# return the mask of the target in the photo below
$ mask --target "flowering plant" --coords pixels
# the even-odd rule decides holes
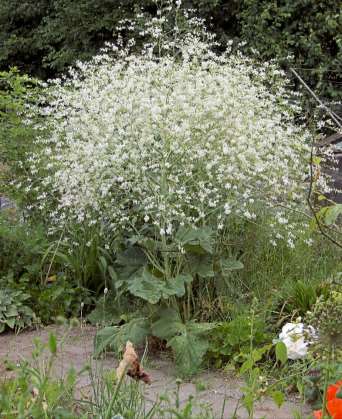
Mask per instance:
[[[327,390],[326,399],[326,407],[327,411],[331,417],[331,418],[336,419],[342,419],[342,380],[338,380],[335,384],[330,385]],[[317,410],[319,411],[314,411],[314,418],[319,419],[323,418],[323,414],[322,410]]]
[[[115,249],[114,269],[107,270],[115,284],[113,290],[121,289],[154,305],[162,303],[160,310],[150,310],[154,315],[152,326],[146,318],[134,319],[123,328],[106,328],[98,337],[98,352],[109,343],[116,348],[122,336],[138,345],[149,334],[167,341],[175,353],[183,374],[192,373],[200,364],[208,348],[207,334],[212,328],[211,324],[193,322],[193,314],[196,310],[196,291],[203,286],[203,279],[225,277],[232,271],[244,267],[240,261],[229,259],[232,253],[225,239],[236,225],[243,229],[245,223],[262,223],[270,229],[272,245],[283,239],[293,248],[296,239],[307,227],[302,217],[290,217],[289,212],[303,213],[309,134],[299,124],[300,112],[295,93],[289,91],[285,75],[272,63],[258,64],[238,53],[232,54],[230,47],[220,54],[214,52],[215,42],[196,19],[189,20],[190,31],[182,35],[177,24],[181,4],[177,1],[174,28],[170,30],[170,21],[160,11],[138,35],[147,37],[148,41],[140,53],[131,53],[134,39],[124,46],[120,43],[110,46],[88,63],[79,63],[67,78],[54,80],[47,87],[47,95],[33,111],[44,119],[34,152],[28,157],[29,175],[22,185],[33,198],[33,205],[27,209],[41,212],[47,220],[51,233],[66,234],[70,225],[90,232],[94,230],[101,232],[105,250],[111,251],[113,242],[121,242]],[[94,239],[86,239],[83,244],[70,240],[69,249],[87,247],[91,250]],[[136,26],[129,23],[128,32]]]
[[[161,16],[144,30],[152,35],[152,40],[140,54],[130,54],[126,48],[114,44],[87,63],[79,63],[66,80],[55,80],[50,83],[46,105],[32,110],[44,117],[43,134],[36,140],[37,148],[29,157],[30,173],[24,187],[36,199],[32,207],[46,213],[51,225],[51,232],[59,230],[67,223],[104,226],[115,235],[119,231],[136,231],[149,226],[154,237],[173,238],[180,226],[197,227],[208,223],[222,231],[234,217],[252,222],[266,219],[272,230],[272,243],[284,238],[291,248],[304,226],[292,223],[287,211],[298,207],[303,200],[308,134],[293,120],[300,110],[296,103],[294,93],[288,92],[284,74],[273,64],[258,65],[240,54],[232,55],[229,48],[221,56],[213,53],[211,36],[193,31],[179,38],[177,26],[171,41],[166,41],[162,28],[167,18]]]
[[[284,343],[287,349],[287,357],[292,360],[295,360],[305,358],[307,355],[308,350],[308,346],[310,342],[309,338],[315,337],[315,331],[311,326],[305,327],[304,323],[286,323],[283,327],[281,332],[279,336],[280,341]]]

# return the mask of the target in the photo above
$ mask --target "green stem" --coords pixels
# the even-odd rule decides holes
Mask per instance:
[[[322,419],[323,419],[327,418],[326,414],[327,396],[327,391],[330,375],[330,366],[332,354],[332,349],[331,345],[329,345],[329,349],[328,356],[327,366],[325,374],[324,389],[323,399],[322,414]]]

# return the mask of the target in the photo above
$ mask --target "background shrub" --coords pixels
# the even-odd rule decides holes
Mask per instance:
[[[290,64],[301,68],[301,75],[321,94],[333,99],[341,99],[340,83],[342,44],[340,27],[342,18],[339,1],[323,0],[282,0],[278,1],[264,0],[183,0],[183,6],[197,9],[199,15],[206,19],[211,30],[216,33],[220,42],[233,38],[238,40],[247,41],[249,47],[258,48],[263,59],[278,58],[287,63],[286,57],[290,54],[294,56]],[[116,28],[120,20],[133,17],[138,8],[142,7],[151,15],[155,15],[156,8],[152,0],[127,1],[107,0],[103,1],[91,0],[55,0],[51,1],[41,0],[33,4],[31,1],[3,0],[0,7],[0,42],[1,48],[0,67],[6,69],[10,66],[16,65],[22,70],[43,78],[54,76],[79,60],[89,59],[104,43],[116,37]]]
[[[319,94],[341,100],[342,96],[340,87],[341,83],[342,43],[342,33],[340,29],[342,22],[341,8],[339,3],[331,0],[284,0],[276,1],[264,0],[260,1],[250,0],[244,0],[240,15],[241,33],[241,38],[259,51],[263,59],[278,58],[285,63],[291,63],[311,86],[315,86]],[[293,55],[293,59],[287,59],[287,55]]]

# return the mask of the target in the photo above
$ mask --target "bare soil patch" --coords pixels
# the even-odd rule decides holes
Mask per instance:
[[[59,345],[57,353],[54,373],[57,377],[61,377],[72,367],[79,372],[88,364],[99,371],[116,368],[118,362],[113,356],[108,355],[102,359],[94,360],[93,355],[93,341],[96,331],[96,327],[86,326],[67,330],[58,326],[50,326],[43,329],[23,332],[18,335],[12,333],[2,334],[0,338],[0,380],[13,374],[6,369],[4,361],[9,360],[17,363],[24,359],[30,359],[34,346],[34,340],[37,338],[46,343],[50,332],[55,333],[59,339]],[[242,394],[241,389],[243,382],[237,378],[221,372],[207,370],[187,382],[183,382],[180,387],[180,397],[181,403],[185,403],[190,396],[194,396],[200,403],[209,403],[220,418],[223,404],[225,399],[224,418],[230,419]],[[166,393],[173,398],[176,388],[176,379],[174,366],[171,360],[166,357],[153,355],[153,358],[148,359],[144,367],[152,379],[152,384],[144,388],[146,400],[154,401]],[[294,417],[294,412],[298,412],[304,417],[310,414],[310,410],[307,406],[303,406],[295,398],[287,401],[279,410],[271,399],[266,399],[256,405],[255,419],[263,418],[270,419],[289,419]],[[80,373],[77,389],[80,395],[89,396],[90,392],[90,380],[88,372]],[[249,417],[243,408],[238,408],[238,417],[242,419]],[[62,336],[66,339],[61,343]]]

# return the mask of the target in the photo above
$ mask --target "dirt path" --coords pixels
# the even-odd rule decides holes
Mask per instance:
[[[23,359],[30,359],[34,344],[34,339],[38,338],[43,342],[47,342],[50,331],[54,333],[59,337],[59,343],[63,335],[66,341],[58,347],[55,372],[56,376],[63,376],[71,366],[80,371],[88,362],[94,367],[103,370],[113,369],[118,365],[114,357],[108,356],[103,360],[96,360],[92,359],[93,347],[93,339],[96,332],[96,328],[87,326],[67,331],[61,327],[52,326],[36,331],[24,332],[18,335],[10,334],[0,334],[0,379],[10,374],[6,369],[3,362],[6,359],[17,362]],[[198,375],[190,382],[182,382],[180,389],[180,399],[183,404],[192,395],[201,403],[209,403],[220,418],[224,399],[226,399],[225,405],[224,418],[230,419],[242,394],[240,389],[243,383],[238,379],[219,372],[206,371]],[[172,397],[176,388],[174,366],[170,360],[161,358],[154,358],[147,361],[145,368],[152,378],[152,385],[146,388],[144,397],[153,402],[165,393]],[[289,419],[294,417],[294,411],[299,412],[303,418],[310,417],[310,409],[302,406],[295,400],[287,401],[279,410],[271,400],[265,399],[262,403],[258,403],[255,414],[255,419],[261,418],[272,419]],[[77,385],[77,390],[82,394],[89,394],[90,380],[86,373],[80,375]],[[241,407],[238,411],[238,417],[242,419],[249,417]]]

